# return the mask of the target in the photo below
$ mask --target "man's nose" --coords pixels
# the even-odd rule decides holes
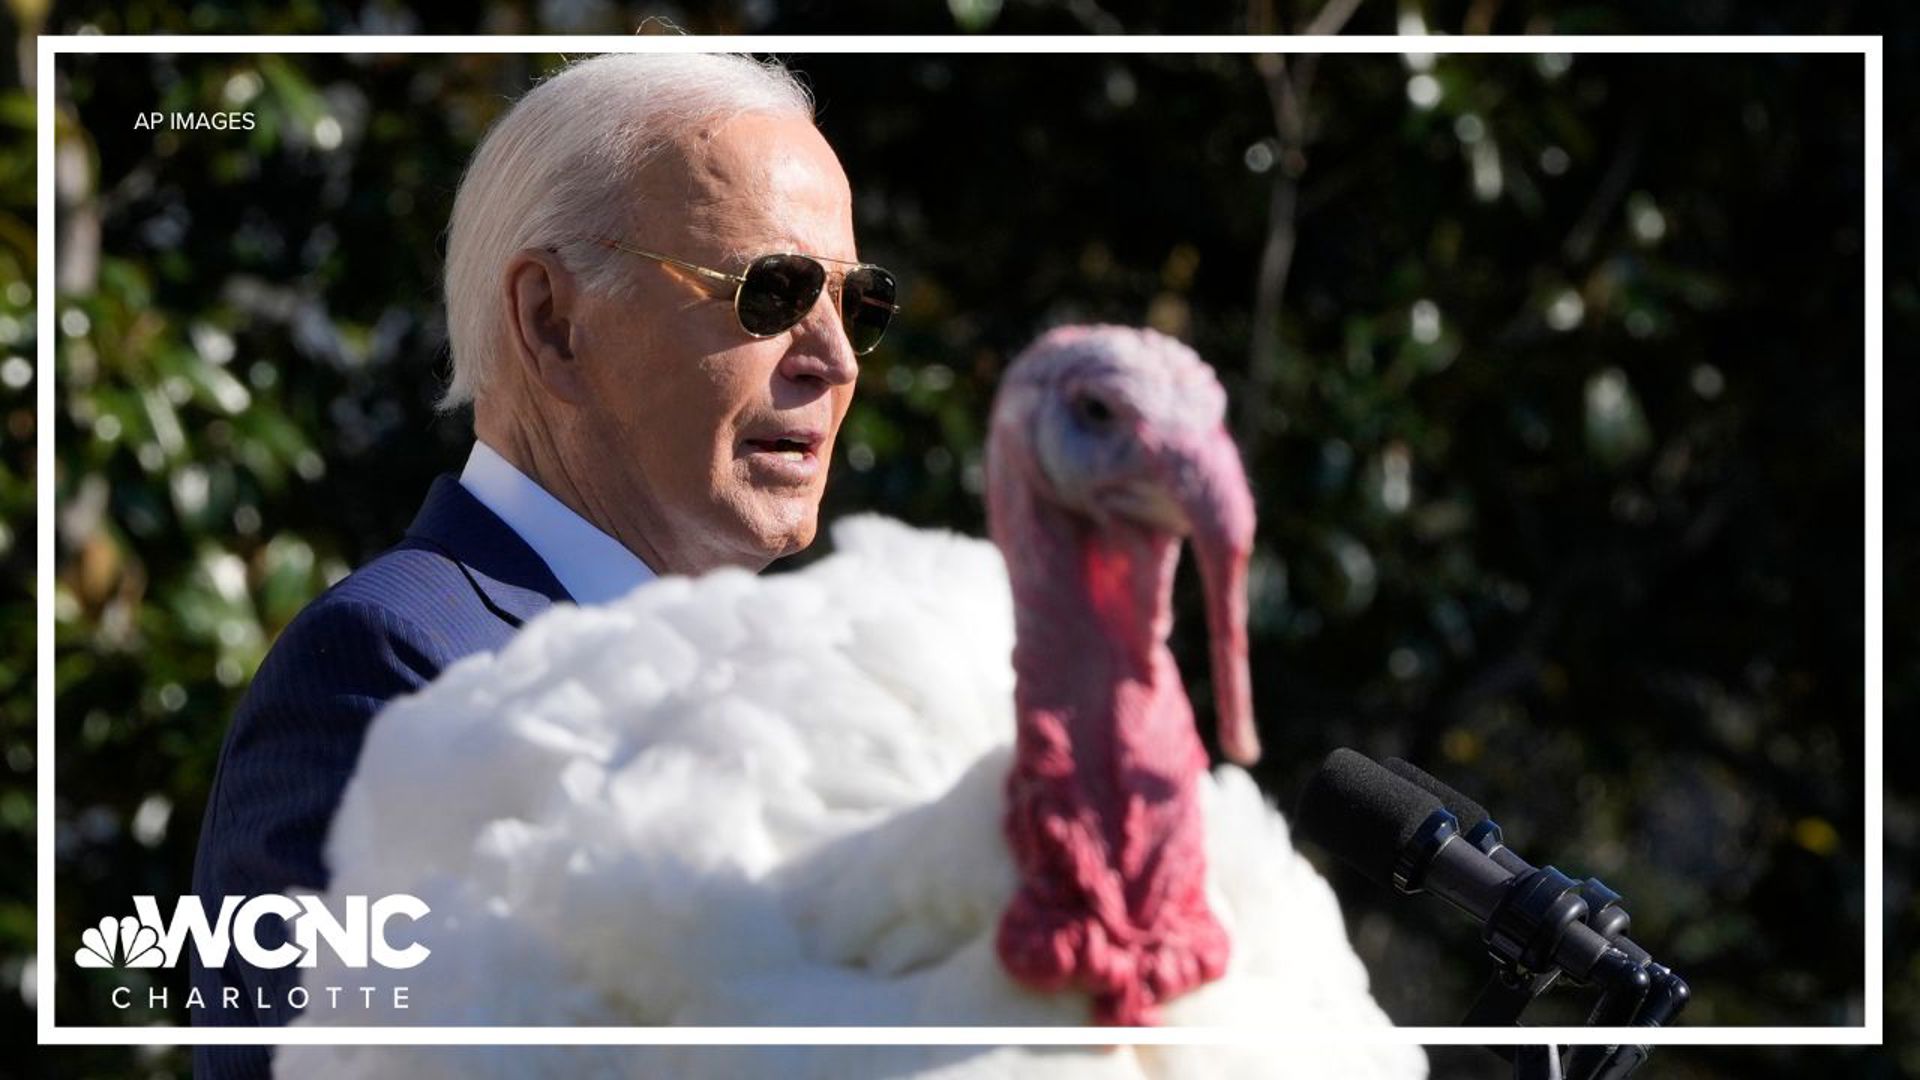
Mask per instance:
[[[824,294],[809,315],[793,328],[791,344],[781,362],[780,372],[795,381],[814,379],[835,386],[853,382],[858,376],[858,359],[849,340],[832,297]]]

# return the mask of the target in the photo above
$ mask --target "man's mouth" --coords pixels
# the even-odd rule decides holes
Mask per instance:
[[[756,462],[768,480],[786,483],[810,481],[820,470],[819,453],[825,442],[824,433],[813,429],[789,428],[757,431],[742,440],[743,456],[748,462]]]
[[[798,461],[804,460],[812,455],[817,445],[817,439],[802,437],[780,437],[767,439],[747,439],[745,442],[750,451],[777,455],[787,460]]]

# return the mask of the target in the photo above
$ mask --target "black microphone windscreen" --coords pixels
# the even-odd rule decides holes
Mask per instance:
[[[1490,817],[1484,807],[1432,775],[1400,758],[1386,758],[1381,764],[1394,774],[1433,794],[1458,821],[1461,833],[1467,833]]]
[[[1443,808],[1440,799],[1391,773],[1363,755],[1343,747],[1330,753],[1304,790],[1295,818],[1300,832],[1384,887],[1392,888],[1397,857],[1431,814]]]

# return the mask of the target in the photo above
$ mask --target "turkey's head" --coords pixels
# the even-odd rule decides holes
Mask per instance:
[[[1021,576],[1058,574],[1060,566],[1040,567],[1029,558],[1043,531],[1067,529],[1080,541],[1099,541],[1140,563],[1157,556],[1152,541],[1191,539],[1200,570],[1210,641],[1213,701],[1221,748],[1229,759],[1249,765],[1260,757],[1247,668],[1246,575],[1255,524],[1253,501],[1237,450],[1224,424],[1226,394],[1212,371],[1188,346],[1155,331],[1114,326],[1072,327],[1052,330],[1017,357],[998,390],[989,442],[989,529],[1009,559],[1017,601],[1064,602],[1059,590]],[[1155,572],[1172,566],[1123,566],[1083,549],[1080,560],[1097,616],[1111,624],[1133,619],[1157,641],[1164,641],[1171,624],[1170,599]],[[1134,626],[1114,625],[1115,636],[1133,637]],[[1121,590],[1120,575],[1139,588]]]
[[[1223,425],[1225,394],[1209,368],[1187,347],[1159,333],[1117,327],[1073,327],[1049,332],[1015,360],[999,388],[988,445],[989,527],[1008,565],[1015,606],[1016,750],[1007,783],[1006,834],[1021,886],[1002,918],[996,945],[1003,965],[1016,980],[1038,990],[1080,989],[1092,993],[1096,1021],[1119,1024],[1156,1023],[1159,1004],[1224,972],[1229,948],[1224,930],[1206,906],[1204,837],[1196,790],[1207,760],[1167,638],[1172,626],[1172,585],[1182,539],[1191,539],[1201,571],[1213,668],[1213,700],[1223,752],[1248,763],[1260,753],[1250,706],[1246,629],[1246,571],[1254,525],[1252,500],[1237,452]]]

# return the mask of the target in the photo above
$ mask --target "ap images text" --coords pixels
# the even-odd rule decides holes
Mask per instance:
[[[151,112],[136,113],[133,130],[157,131],[162,130],[185,131],[207,130],[216,131],[252,131],[255,127],[255,114],[248,112]]]

